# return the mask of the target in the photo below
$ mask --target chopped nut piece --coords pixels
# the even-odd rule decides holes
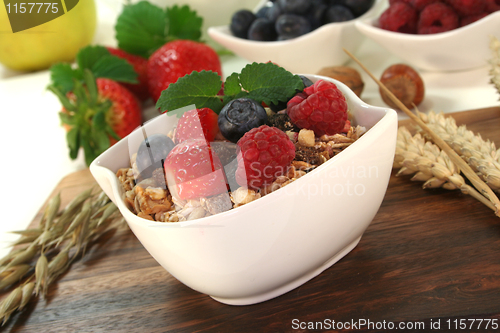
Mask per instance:
[[[243,187],[241,187],[231,193],[231,199],[235,206],[236,207],[246,204],[257,199],[261,197],[260,194],[253,190]]]
[[[306,129],[301,129],[298,135],[298,144],[301,146],[310,147],[314,147],[315,143],[315,138],[314,131]]]
[[[300,170],[307,170],[312,168],[314,166],[306,162],[302,161],[292,161],[292,166],[297,169]]]

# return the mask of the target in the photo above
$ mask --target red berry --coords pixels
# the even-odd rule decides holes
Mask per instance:
[[[460,20],[460,25],[461,27],[472,23],[481,19],[487,16],[490,13],[485,12],[484,13],[466,16],[462,17]]]
[[[106,121],[120,138],[122,138],[128,135],[142,123],[142,113],[140,105],[135,95],[130,92],[130,91],[120,84],[112,80],[103,78],[98,78],[96,81],[100,97],[109,99],[113,103],[106,116]],[[112,144],[116,143],[116,139],[110,138]]]
[[[486,11],[490,13],[500,10],[500,0],[486,0]]]
[[[274,127],[270,127],[265,125],[249,130],[237,143],[238,149],[237,159],[238,165],[236,172],[236,180],[239,185],[253,189],[257,189],[265,185],[271,184],[277,177],[286,173],[289,165],[295,157],[295,146],[284,132]]]
[[[196,71],[200,72],[203,70],[216,72],[222,76],[222,70],[220,60],[216,52],[209,46],[205,44],[189,40],[175,40],[164,45],[152,54],[148,60],[147,69],[149,92],[156,103],[162,91],[168,87],[171,83],[175,83],[179,78]]]
[[[287,113],[294,124],[298,127],[313,130],[318,137],[325,134],[332,135],[341,132],[345,125],[347,118],[347,112],[348,106],[345,98],[343,94],[334,83],[328,81],[320,80],[309,87],[305,88],[303,92],[296,95],[287,103]]]
[[[410,0],[410,4],[419,12],[423,10],[423,8],[432,3],[441,2],[441,0]]]
[[[131,64],[138,75],[138,79],[139,83],[135,84],[126,83],[122,83],[125,87],[135,94],[139,100],[144,101],[150,97],[148,89],[147,76],[147,59],[136,55],[130,54],[120,49],[113,48],[107,47],[108,51],[113,55],[117,56],[127,61]]]
[[[195,109],[185,112],[181,117],[178,122],[175,134],[175,142],[178,143],[191,139],[203,139],[209,142],[213,142],[219,130],[218,125],[218,116],[214,111],[209,108],[203,108],[201,109]]]
[[[381,29],[390,30],[388,31],[415,34],[417,30],[418,13],[414,7],[404,2],[396,2],[384,11],[380,16],[379,21],[379,25]]]
[[[458,28],[459,20],[457,13],[449,6],[445,4],[440,2],[436,2],[425,7],[420,13],[418,21],[418,34],[433,34],[452,30]]]
[[[212,150],[211,146],[203,139],[193,139],[182,142],[174,147],[167,157],[164,163],[165,174],[167,181],[168,187],[173,196],[183,200],[193,199],[215,195],[222,193],[227,190],[226,181],[222,165],[218,157]]]
[[[444,0],[449,5],[461,16],[465,16],[479,14],[485,10],[486,6],[486,0]]]

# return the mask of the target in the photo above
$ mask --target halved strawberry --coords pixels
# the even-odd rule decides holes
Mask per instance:
[[[174,147],[167,157],[164,163],[165,174],[170,193],[177,199],[184,200],[206,197],[222,193],[227,190],[226,180],[223,167],[218,157],[213,151],[209,143],[202,139],[190,139],[179,144]]]
[[[219,131],[218,122],[218,115],[209,108],[203,108],[201,109],[194,109],[183,113],[177,125],[175,133],[175,142],[178,143],[191,139],[204,139],[208,142],[212,142]]]

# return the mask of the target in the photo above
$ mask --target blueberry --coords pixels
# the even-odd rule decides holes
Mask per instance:
[[[277,104],[270,104],[269,107],[272,111],[277,112],[286,109],[288,100],[284,102],[280,102]],[[308,87],[314,84],[313,83],[310,79],[302,75],[299,75],[304,85],[304,87],[303,89],[298,89],[297,88],[296,93],[302,92],[304,88]]]
[[[310,8],[311,2],[310,0],[278,0],[277,2],[281,8],[282,8],[284,13],[289,13],[302,14],[304,13]]]
[[[311,31],[311,25],[309,21],[305,18],[301,16],[294,14],[284,14],[279,16],[276,22],[276,31],[280,37],[287,38],[294,38],[305,34]]]
[[[327,8],[324,19],[325,20],[325,24],[330,23],[338,22],[342,22],[351,20],[355,18],[353,13],[352,13],[350,9],[342,5],[334,5]]]
[[[375,0],[342,0],[344,1],[344,5],[350,9],[356,17],[358,17],[362,15],[368,11],[373,5]]]
[[[230,101],[221,110],[218,117],[218,124],[221,134],[230,141],[235,143],[247,132],[251,129],[258,127],[267,123],[267,114],[263,106],[254,100],[247,98],[239,98]]]
[[[172,149],[175,145],[173,141],[168,136],[161,134],[154,134],[147,137],[140,145],[137,152],[136,163],[139,172],[142,178],[150,178],[154,169],[163,168],[163,162]]]
[[[256,15],[250,11],[245,9],[243,9],[234,13],[231,19],[230,29],[234,36],[241,38],[247,38],[249,29],[251,25],[256,19]]]
[[[311,28],[312,30],[316,29],[322,25],[324,20],[323,21],[324,14],[328,6],[327,5],[323,0],[316,0],[318,1],[313,1],[311,7],[307,13],[305,15],[311,24]]]
[[[256,41],[273,41],[277,38],[274,22],[264,18],[257,18],[251,25],[248,32],[248,39]]]
[[[274,22],[275,22],[280,15],[283,14],[283,10],[282,9],[279,5],[278,3],[273,3],[269,8],[266,13],[266,18],[271,21]]]

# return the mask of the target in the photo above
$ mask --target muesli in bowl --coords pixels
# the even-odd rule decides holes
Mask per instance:
[[[169,111],[155,118],[112,147],[93,162],[90,169],[99,184],[117,205],[134,233],[149,252],[169,273],[188,286],[221,302],[235,305],[252,304],[271,299],[295,288],[316,276],[339,260],[356,246],[378,210],[388,185],[395,150],[397,115],[394,110],[366,105],[345,85],[332,79],[313,75],[295,76],[284,81],[295,81],[285,113],[272,96],[287,87],[272,89],[279,81],[272,64],[251,64],[269,69],[276,75],[266,76],[266,87],[247,71],[229,76],[224,85],[225,97],[234,91],[231,101],[267,95],[264,105],[268,106],[266,123],[260,124],[260,116],[254,117],[251,128],[240,133],[231,126],[224,130],[224,106],[237,103],[218,98],[212,100],[214,109],[221,107],[216,121],[221,133],[211,133],[199,127],[198,136],[192,131],[189,139],[183,141],[183,123],[189,114],[201,114],[190,106],[182,111]],[[337,132],[332,134],[318,115],[305,109],[312,104],[316,110],[327,103],[329,109],[340,107],[337,123],[330,122]],[[138,158],[164,148],[170,152],[163,159],[150,158],[152,167],[144,167]],[[141,153],[139,146],[148,147],[145,138],[156,140],[161,135],[159,146]],[[186,100],[169,87],[164,93],[172,101],[176,95],[183,104]],[[229,117],[235,123],[242,117],[248,120],[244,111],[238,111]],[[195,89],[196,84],[183,86],[180,79],[179,92]],[[235,93],[234,82],[239,82],[240,91]],[[198,124],[213,122],[210,116]],[[174,110],[175,102],[166,108]],[[215,96],[219,89],[210,89]]]

